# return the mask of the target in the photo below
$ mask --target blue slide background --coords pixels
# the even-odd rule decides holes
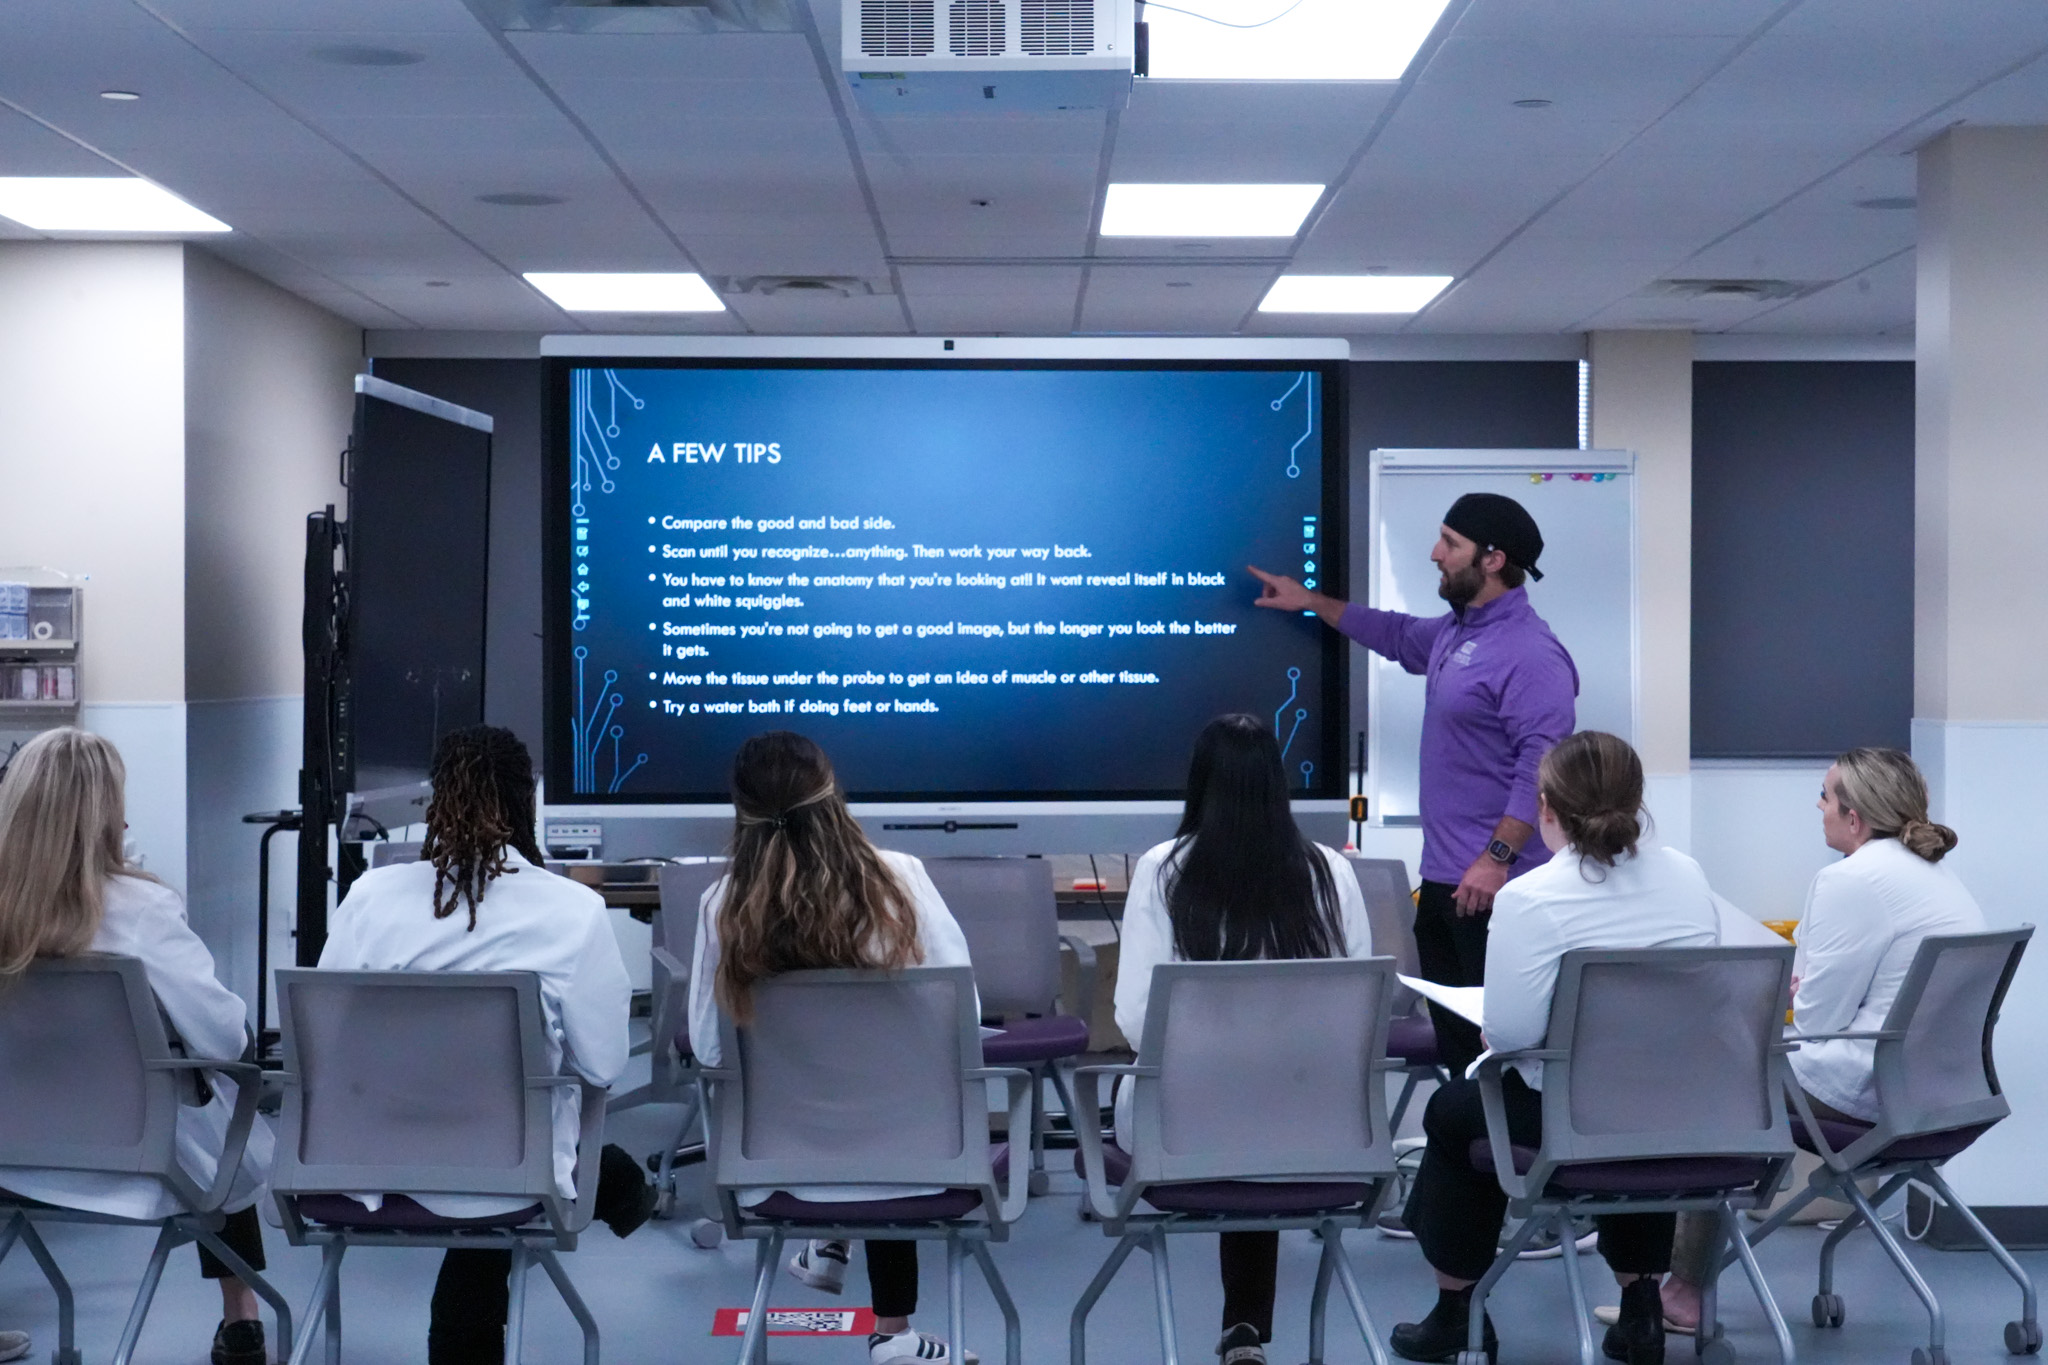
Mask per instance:
[[[749,734],[785,727],[812,735],[832,757],[847,791],[877,795],[1176,795],[1199,727],[1227,710],[1272,717],[1297,791],[1315,778],[1326,714],[1319,622],[1254,608],[1248,561],[1298,574],[1321,561],[1322,496],[1322,376],[1309,371],[688,368],[575,369],[571,377],[571,657],[567,693],[577,794],[700,799],[722,795],[734,749]],[[1234,634],[915,636],[921,624],[1233,623]],[[1025,574],[1032,586],[797,587],[785,576]],[[845,551],[913,545],[940,548],[1086,546],[1088,558],[845,558]],[[887,520],[894,529],[663,530],[661,519],[791,518]],[[1036,576],[1131,573],[1224,574],[1222,586],[1038,587]],[[910,684],[920,675],[1154,673],[1159,683]],[[734,674],[817,674],[898,674],[904,683],[739,685]],[[705,558],[717,548],[824,547],[833,558]],[[773,588],[684,588],[692,575],[786,579]],[[781,628],[756,638],[666,633],[702,624]],[[890,637],[819,638],[807,633],[825,624],[901,629]],[[678,454],[685,445],[725,447],[717,462]],[[805,703],[842,705],[840,715],[788,711]],[[801,599],[773,611],[740,599]],[[849,715],[845,701],[879,702],[882,709]],[[929,703],[939,710],[897,713],[895,702]],[[708,714],[703,707],[733,702],[741,714]],[[663,648],[704,650],[678,659]]]

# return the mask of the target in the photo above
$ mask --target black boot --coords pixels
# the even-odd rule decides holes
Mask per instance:
[[[1421,1323],[1401,1323],[1392,1331],[1390,1343],[1395,1354],[1410,1361],[1450,1363],[1467,1348],[1472,1292],[1469,1287],[1463,1290],[1440,1289],[1437,1303]],[[1483,1348],[1489,1363],[1498,1360],[1498,1341],[1489,1317],[1483,1322]]]
[[[1630,1365],[1663,1365],[1665,1357],[1665,1336],[1660,1281],[1653,1277],[1642,1277],[1623,1286],[1618,1321],[1607,1330],[1603,1344],[1603,1352],[1607,1358]]]

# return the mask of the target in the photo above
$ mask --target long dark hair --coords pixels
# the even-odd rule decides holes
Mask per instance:
[[[1189,773],[1186,802],[1175,846],[1165,863],[1165,896],[1178,957],[1190,961],[1322,958],[1343,954],[1345,943],[1334,880],[1324,856],[1302,836],[1293,818],[1278,744],[1266,724],[1248,715],[1225,715],[1208,724],[1197,739]]]
[[[537,865],[545,861],[535,841],[536,807],[535,780],[530,752],[510,730],[481,724],[448,732],[438,744],[431,771],[433,794],[428,807],[421,859],[434,865],[434,917],[443,919],[467,902],[470,930],[475,929],[477,906],[489,883],[506,870],[508,848]]]
[[[849,813],[828,759],[814,741],[794,732],[776,730],[746,740],[735,757],[731,787],[736,819],[728,887],[716,921],[721,953],[715,988],[721,1005],[738,1024],[751,1021],[751,986],[760,979],[791,970],[861,967],[897,968],[923,960],[912,899]]]

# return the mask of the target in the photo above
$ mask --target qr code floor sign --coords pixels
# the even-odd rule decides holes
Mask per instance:
[[[766,1333],[771,1336],[814,1335],[866,1335],[873,1332],[875,1320],[870,1308],[832,1308],[770,1309],[767,1313]],[[744,1335],[750,1315],[748,1308],[723,1308],[716,1311],[712,1335],[737,1337]]]

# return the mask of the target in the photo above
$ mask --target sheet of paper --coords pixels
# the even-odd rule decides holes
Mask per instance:
[[[1771,946],[1783,944],[1786,940],[1742,910],[1715,893],[1713,897],[1719,923],[1721,941],[1724,946]]]
[[[1484,986],[1457,987],[1445,985],[1397,973],[1398,980],[1425,998],[1443,1006],[1484,1029],[1483,1008]]]

